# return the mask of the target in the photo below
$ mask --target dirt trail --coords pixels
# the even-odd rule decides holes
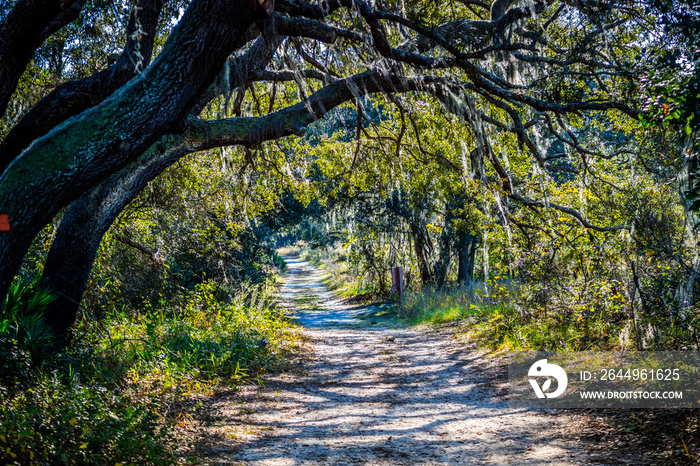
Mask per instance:
[[[295,315],[312,343],[314,352],[304,374],[284,374],[271,378],[264,387],[250,387],[234,398],[220,399],[215,406],[215,422],[210,431],[220,440],[209,448],[209,464],[282,465],[323,465],[332,464],[409,465],[476,464],[499,465],[567,465],[602,464],[591,459],[567,426],[572,421],[568,415],[543,413],[510,408],[497,395],[492,374],[496,369],[476,352],[465,350],[464,345],[441,334],[420,332],[412,329],[369,325],[357,317],[368,308],[354,308],[340,302],[320,284],[320,272],[309,264],[292,257],[285,257],[289,270],[282,293],[283,302],[295,309]]]

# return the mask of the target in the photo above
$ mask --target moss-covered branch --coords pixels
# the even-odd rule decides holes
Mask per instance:
[[[151,66],[100,104],[70,119],[33,143],[8,168],[0,178],[0,213],[8,214],[13,229],[0,235],[0,296],[4,294],[33,238],[51,220],[58,210],[107,177],[138,157],[174,125],[187,115],[199,97],[213,81],[231,52],[245,44],[245,33],[250,25],[267,14],[265,0],[258,0],[255,5],[246,0],[195,0],[189,7],[167,41],[162,52]]]

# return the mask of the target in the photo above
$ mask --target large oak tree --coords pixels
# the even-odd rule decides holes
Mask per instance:
[[[499,185],[506,219],[512,202],[534,209],[554,208],[593,230],[614,230],[627,225],[595,225],[574,208],[534,198],[514,179],[490,140],[494,132],[511,133],[541,172],[561,170],[543,150],[542,138],[559,139],[573,159],[578,156],[585,163],[564,168],[575,173],[586,172],[586,160],[604,154],[586,146],[566,118],[615,112],[634,119],[639,115],[633,104],[642,65],[631,59],[642,45],[635,34],[645,29],[653,31],[636,1],[536,0],[532,2],[463,0],[449,2],[328,0],[319,3],[289,0],[192,0],[151,63],[157,27],[174,23],[176,18],[162,18],[162,0],[141,0],[133,7],[122,53],[105,70],[58,85],[21,118],[0,144],[0,214],[9,215],[11,231],[0,232],[0,296],[5,294],[35,236],[68,205],[47,260],[42,282],[60,296],[46,318],[61,333],[73,322],[101,238],[122,209],[159,173],[186,154],[226,145],[256,146],[266,141],[304,133],[308,126],[348,101],[361,109],[364,96],[377,93],[424,95],[442,104],[445,113],[457,115],[473,134],[470,150],[474,165],[489,167],[478,174],[481,182]],[[0,108],[4,112],[22,74],[41,43],[81,13],[82,3],[19,1],[4,16],[0,29]],[[210,102],[234,92],[237,111],[253,83],[271,84],[268,107],[255,115],[215,118],[204,110]],[[273,92],[280,83],[288,83],[297,90],[283,99]]]

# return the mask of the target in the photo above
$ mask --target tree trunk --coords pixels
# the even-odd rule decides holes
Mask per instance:
[[[416,256],[422,284],[427,285],[434,282],[431,268],[430,253],[432,246],[427,228],[423,220],[420,215],[414,213],[409,222],[409,227],[413,237],[414,249]]]
[[[120,213],[151,180],[186,153],[186,149],[181,148],[163,154],[159,157],[151,155],[147,163],[138,161],[111,177],[104,183],[96,187],[71,204],[60,224],[46,260],[41,281],[42,286],[57,297],[45,312],[46,321],[58,336],[62,337],[66,331],[75,321],[82,296],[87,286],[94,261],[103,236]]]
[[[257,12],[247,0],[195,0],[189,7],[165,44],[163,51],[151,66],[99,105],[72,118],[37,140],[12,163],[0,178],[0,213],[9,215],[10,231],[0,233],[0,296],[4,296],[33,239],[58,211],[104,179],[137,158],[164,134],[178,125],[221,70],[229,54],[244,45],[246,31],[255,20],[264,16],[264,12]],[[262,6],[267,6],[266,0],[256,0]]]
[[[440,248],[438,261],[435,265],[435,282],[438,289],[443,288],[446,282],[450,264],[451,254],[451,238],[447,235],[442,234],[440,238]]]
[[[450,267],[454,229],[453,227],[454,217],[453,213],[454,201],[451,201],[446,204],[445,220],[443,229],[439,239],[440,250],[438,259],[435,265],[435,280],[437,288],[440,289],[444,287]]]
[[[461,232],[458,247],[458,282],[461,287],[466,287],[470,286],[473,280],[473,275],[476,249],[478,244],[478,237],[468,232],[465,231]]]
[[[0,172],[4,171],[17,156],[36,139],[67,119],[101,102],[126,83],[136,75],[137,50],[142,57],[142,69],[150,63],[158,20],[162,7],[162,0],[141,0],[132,14],[126,30],[127,42],[119,59],[106,69],[85,78],[69,81],[57,87],[34,106],[12,129],[0,145]],[[138,13],[138,25],[143,29],[143,34],[134,35],[137,25],[136,17]]]

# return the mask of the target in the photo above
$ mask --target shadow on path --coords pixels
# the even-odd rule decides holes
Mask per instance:
[[[567,465],[602,464],[590,460],[576,438],[570,436],[573,415],[527,411],[507,406],[497,395],[504,376],[479,353],[465,348],[464,344],[436,333],[420,332],[409,328],[357,327],[362,321],[357,317],[368,308],[346,306],[321,285],[321,273],[309,264],[293,257],[285,257],[289,270],[281,294],[284,305],[292,311],[313,344],[314,354],[306,367],[306,375],[282,374],[269,379],[265,388],[248,388],[232,403],[231,399],[222,400],[217,408],[222,420],[216,428],[221,441],[212,452],[209,464],[284,465],[332,465],[357,464],[380,465]],[[312,308],[299,310],[299,303],[311,303]]]

